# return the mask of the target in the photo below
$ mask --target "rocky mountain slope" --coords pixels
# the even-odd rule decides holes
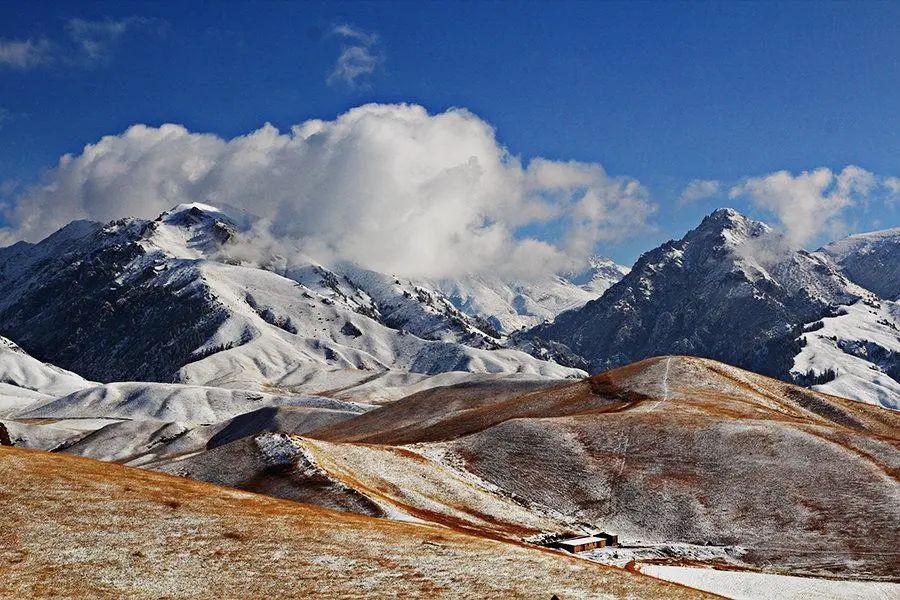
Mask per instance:
[[[755,222],[730,209],[719,209],[704,219],[700,225],[679,240],[669,242],[642,255],[630,273],[598,299],[519,336],[525,343],[563,345],[587,361],[592,372],[657,355],[675,353],[709,357],[764,374],[808,384],[824,383],[815,377],[830,369],[836,372],[854,371],[853,360],[833,354],[826,368],[824,351],[806,379],[805,367],[810,360],[797,357],[810,341],[804,328],[822,319],[840,314],[846,307],[861,301],[878,304],[877,296],[849,280],[832,261],[819,254],[787,249],[778,235],[763,223]],[[879,403],[885,396],[877,390],[880,378],[891,377],[893,361],[869,360],[859,351],[856,356],[870,363],[872,373],[858,382],[857,389],[869,387],[852,397]],[[887,329],[896,324],[893,316],[881,315]],[[893,344],[881,349],[890,355]],[[851,388],[841,387],[842,393],[851,393]]]
[[[107,224],[76,221],[38,244],[17,244],[0,251],[0,329],[37,356],[100,381],[142,380],[296,392],[317,392],[349,387],[389,373],[411,374],[409,381],[449,371],[527,374],[554,377],[577,376],[580,372],[542,361],[515,350],[498,348],[497,335],[484,321],[464,314],[439,293],[411,282],[347,266],[336,272],[312,263],[265,270],[232,258],[228,251],[239,246],[243,224],[211,206],[193,204],[177,207],[153,221],[126,219]]]
[[[476,593],[485,598],[531,597],[590,598],[677,598],[710,597],[702,592],[538,548],[472,536],[445,527],[374,519],[294,503],[161,474],[86,459],[0,447],[0,477],[7,482],[0,500],[5,525],[0,531],[0,595],[12,598],[155,598],[188,594],[194,598],[295,596],[348,597],[395,598],[399,596],[453,598]]]
[[[835,262],[850,279],[885,299],[900,299],[900,227],[887,230],[858,234],[831,243],[821,248],[819,252]]]

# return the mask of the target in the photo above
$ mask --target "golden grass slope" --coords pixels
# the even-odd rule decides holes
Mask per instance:
[[[313,431],[309,435],[323,440],[395,444],[403,444],[451,440],[487,429],[510,419],[562,417],[575,415],[632,412],[642,413],[662,411],[666,414],[705,415],[728,419],[767,419],[837,426],[881,436],[896,437],[900,428],[900,413],[817,392],[707,359],[681,356],[653,358],[602,373],[578,382],[545,384],[525,390],[494,384],[454,386],[433,389],[406,397],[392,404],[336,425]]]
[[[540,549],[469,536],[447,528],[376,519],[289,502],[157,473],[80,458],[5,447],[0,448],[0,508],[4,517],[0,535],[0,596],[10,598],[249,598],[276,595],[280,597],[405,597],[552,598],[673,598],[704,597],[700,592]]]

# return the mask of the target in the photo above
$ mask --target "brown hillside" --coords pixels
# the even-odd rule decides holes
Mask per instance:
[[[375,519],[284,501],[157,473],[75,457],[4,447],[0,449],[0,508],[4,516],[0,537],[0,595],[7,598],[242,598],[275,595],[282,597],[410,597],[549,598],[679,598],[704,596],[699,592],[545,550],[472,537],[446,528]]]
[[[843,427],[872,434],[893,437],[900,431],[900,414],[862,403],[819,393],[710,360],[690,357],[657,357],[601,373],[578,383],[547,384],[524,392],[498,383],[470,384],[433,389],[412,395],[387,406],[336,425],[316,430],[306,435],[324,440],[392,444],[402,444],[451,440],[487,429],[510,419],[559,417],[586,414],[664,411],[668,417],[675,414],[704,415],[717,418],[782,420]]]

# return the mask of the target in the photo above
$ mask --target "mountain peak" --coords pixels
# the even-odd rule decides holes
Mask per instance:
[[[188,221],[196,221],[200,219],[207,218],[216,220],[231,221],[227,214],[215,206],[198,202],[192,203],[182,203],[161,214],[158,219],[171,224],[178,224]]]
[[[753,223],[757,223],[733,208],[727,207],[723,207],[715,210],[704,218],[701,223],[700,227],[712,225],[731,227]]]
[[[199,258],[219,250],[223,244],[233,240],[236,234],[241,228],[232,216],[217,207],[202,203],[184,203],[164,212],[151,223],[146,236],[154,245],[174,256],[182,258]]]
[[[740,212],[733,208],[729,207],[721,207],[714,210],[709,216],[714,217],[741,218],[745,218]]]
[[[688,234],[685,238],[710,235],[723,237],[730,245],[737,245],[751,238],[755,238],[771,231],[770,227],[764,223],[749,218],[732,208],[719,208],[714,211],[704,218],[698,227]]]

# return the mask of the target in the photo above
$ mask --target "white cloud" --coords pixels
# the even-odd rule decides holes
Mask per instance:
[[[648,220],[656,208],[649,200],[649,194],[646,188],[634,179],[608,176],[601,165],[594,163],[551,161],[539,157],[530,162],[525,172],[526,196],[539,196],[545,201],[522,211],[523,216],[535,219],[559,216],[568,221],[569,227],[561,245],[569,256],[588,256],[599,241],[608,241],[625,237],[631,233],[646,228]]]
[[[896,199],[900,194],[900,178],[896,177],[886,177],[883,181],[883,185],[889,192],[891,196],[891,199]]]
[[[679,205],[684,205],[691,202],[711,197],[719,192],[721,188],[721,183],[717,180],[710,180],[694,179],[686,186],[679,197]]]
[[[383,61],[384,57],[380,47],[379,35],[365,31],[346,24],[341,24],[332,29],[331,34],[341,38],[344,42],[339,56],[333,69],[325,81],[330,85],[342,84],[352,88],[368,86],[368,79]]]
[[[271,238],[281,250],[291,246],[322,261],[349,260],[377,270],[407,275],[452,276],[468,272],[489,271],[522,274],[563,270],[584,259],[598,241],[629,235],[645,225],[654,208],[644,187],[637,180],[609,176],[599,164],[534,159],[526,166],[500,146],[490,125],[462,108],[430,116],[421,106],[368,104],[351,110],[332,121],[309,120],[283,133],[270,125],[231,140],[190,132],[180,125],[138,126],[85,147],[81,154],[63,156],[41,183],[18,193],[6,215],[13,236],[35,241],[75,218],[107,220],[128,215],[151,217],[179,203],[196,201],[242,208],[263,218],[253,235],[257,242]],[[527,237],[521,230],[551,221],[562,233],[557,244]]]
[[[51,43],[43,38],[36,41],[31,39],[21,40],[12,40],[0,39],[0,65],[21,70],[28,70],[52,61]]]
[[[750,178],[731,188],[730,197],[746,197],[759,207],[773,213],[779,218],[788,242],[795,246],[803,246],[826,232],[842,232],[844,225],[840,217],[845,208],[866,200],[878,181],[875,175],[859,167],[851,165],[836,174],[827,168],[819,168],[812,171],[804,171],[795,176],[787,171],[781,171],[757,178]]]
[[[70,66],[89,67],[101,64],[109,59],[112,50],[129,31],[142,30],[161,32],[165,29],[166,23],[159,19],[139,17],[128,17],[120,19],[107,19],[92,21],[76,18],[68,20],[65,25],[66,36],[54,42],[44,38],[37,40],[0,40],[0,65],[22,70],[27,70],[56,63]]]
[[[378,35],[375,33],[367,32],[361,29],[352,26],[348,24],[339,24],[332,29],[332,33],[347,39],[355,40],[365,45],[372,45],[378,42]]]

